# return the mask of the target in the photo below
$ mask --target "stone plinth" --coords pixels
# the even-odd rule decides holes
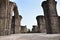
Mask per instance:
[[[46,30],[45,19],[43,15],[40,15],[36,17],[37,21],[37,24],[40,32],[42,33],[46,33]]]

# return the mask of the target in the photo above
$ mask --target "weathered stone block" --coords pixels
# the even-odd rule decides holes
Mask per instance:
[[[25,26],[21,26],[21,33],[27,33],[27,29],[26,24]]]

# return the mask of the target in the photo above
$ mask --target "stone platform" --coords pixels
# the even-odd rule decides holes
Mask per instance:
[[[14,34],[7,36],[0,36],[0,40],[60,40],[60,34],[49,34],[37,33],[31,33],[29,34]]]

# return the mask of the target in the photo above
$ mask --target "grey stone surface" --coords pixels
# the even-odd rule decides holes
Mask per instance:
[[[9,35],[10,34],[10,30],[11,26],[9,26],[9,21],[10,23],[9,19],[10,19],[8,15],[9,15],[8,7],[9,3],[9,0],[0,0],[0,36],[3,35]]]
[[[3,35],[7,35],[11,34],[11,28],[14,28],[12,27],[11,27],[11,23],[13,19],[12,18],[12,12],[14,11],[15,20],[14,18],[15,22],[14,25],[15,23],[14,27],[15,25],[15,33],[20,33],[21,27],[20,29],[21,20],[22,16],[20,14],[19,16],[18,9],[16,3],[12,2],[11,2],[8,0],[0,0],[0,36]]]
[[[21,27],[21,21],[22,17],[23,16],[19,15],[18,9],[16,3],[12,2],[9,2],[10,6],[10,14],[12,14],[12,11],[14,12],[14,16],[13,17],[11,16],[13,15],[9,16],[13,18],[10,19],[12,20],[11,25],[11,33],[20,33]],[[9,21],[10,21],[10,20],[9,19]]]
[[[60,33],[58,20],[58,17],[56,9],[56,3],[58,3],[54,0],[46,0],[48,1],[44,1],[42,4],[42,5],[44,12],[45,19],[46,23],[45,21],[46,25],[46,30],[48,34],[53,34],[51,33],[55,34],[56,32],[56,34]]]
[[[17,34],[6,36],[0,36],[0,40],[60,40],[60,34],[45,34],[41,33],[43,34],[39,33],[33,33],[31,34]]]
[[[40,15],[36,17],[38,27],[40,32],[43,33],[47,33],[46,30],[45,18],[43,15]]]
[[[21,33],[27,33],[27,26],[25,25],[26,26],[21,26]]]

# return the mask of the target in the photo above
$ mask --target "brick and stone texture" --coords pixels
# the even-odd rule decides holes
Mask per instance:
[[[21,33],[27,33],[27,26],[25,25],[26,26],[21,26]]]
[[[10,11],[9,9],[10,15],[10,20],[8,20],[12,22],[10,23],[11,25],[11,32],[12,34],[16,33],[20,33],[21,27],[20,29],[21,25],[20,27],[22,17],[23,16],[19,15],[18,9],[16,3],[12,2],[9,2],[9,7]],[[14,16],[12,16],[12,12],[14,12]]]
[[[15,33],[19,33],[21,29],[20,29],[20,25],[19,24],[21,24],[20,22],[21,22],[21,19],[23,17],[19,16],[19,12],[18,12],[18,9],[16,3],[13,2],[11,2],[9,0],[0,0],[0,37],[1,35],[4,36],[4,35],[8,35],[11,34],[11,22],[12,22],[12,20],[14,20],[15,21],[15,25],[14,26],[15,26]],[[12,17],[12,13],[14,11],[14,16],[15,16],[15,19]],[[18,26],[17,23],[18,23]],[[19,30],[17,31],[17,30]],[[13,19],[12,18],[13,18]],[[13,23],[12,24],[13,24]],[[19,26],[19,27],[18,27]],[[12,27],[13,28],[13,27]],[[19,32],[18,31],[19,31]]]
[[[46,25],[47,33],[49,34],[53,34],[51,33],[55,34],[56,32],[56,34],[60,33],[58,20],[58,14],[57,16],[56,6],[57,2],[54,0],[46,0],[48,1],[44,1],[42,4],[42,5],[44,12],[45,19],[46,23],[45,21]]]
[[[8,20],[9,16],[8,17],[9,13],[9,10],[8,12],[9,4],[9,0],[0,0],[0,36],[3,35],[4,36],[5,35],[9,35],[10,34],[10,30],[11,26],[10,27],[8,22],[10,21]]]
[[[21,31],[21,20],[22,16],[19,15],[18,18],[15,18],[15,34],[18,33],[22,32]]]
[[[12,21],[11,25],[12,23],[11,28],[11,33],[14,34],[22,32],[21,31],[21,22],[22,16],[20,14],[19,17],[15,19],[15,16],[12,16]],[[15,25],[15,23],[16,23],[16,24]]]
[[[46,28],[45,19],[43,15],[40,15],[36,17],[38,27],[40,32],[42,33],[46,33]]]

